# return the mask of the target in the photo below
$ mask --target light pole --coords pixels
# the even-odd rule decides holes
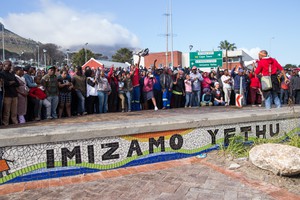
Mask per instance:
[[[20,56],[19,59],[20,63],[22,60],[22,55],[24,54],[23,50],[19,55]]]
[[[4,41],[4,25],[2,24],[1,23],[2,27],[2,54],[3,52],[2,58],[4,62],[5,60],[5,54]]]
[[[193,45],[189,45],[189,50],[191,51],[193,49]]]
[[[69,54],[70,50],[68,49],[66,50],[67,58],[67,66],[69,66]]]
[[[36,45],[37,49],[38,49],[37,54],[37,66],[39,70],[39,61],[40,63],[39,58],[40,60],[39,55],[39,45]]]
[[[85,47],[86,45],[85,50],[85,64],[87,61],[87,47],[88,43],[85,43]]]
[[[45,49],[43,49],[44,57],[44,62],[45,72],[46,70],[46,54],[47,50]]]

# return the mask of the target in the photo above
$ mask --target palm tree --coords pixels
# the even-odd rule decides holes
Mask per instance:
[[[221,50],[225,50],[226,64],[226,68],[228,71],[228,51],[232,51],[236,49],[237,47],[236,48],[235,43],[230,43],[226,40],[222,41],[221,40],[219,47],[217,47]]]

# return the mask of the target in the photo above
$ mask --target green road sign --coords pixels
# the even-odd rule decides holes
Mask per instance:
[[[218,66],[222,67],[223,61],[222,51],[202,51],[198,52],[190,52],[190,67],[197,66],[195,67],[202,68],[206,68],[218,67]]]

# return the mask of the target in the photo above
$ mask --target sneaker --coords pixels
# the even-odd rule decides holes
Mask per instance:
[[[257,106],[262,107],[262,105],[260,104]]]
[[[38,121],[42,120],[38,117],[34,119],[36,120],[34,121]]]
[[[131,110],[128,110],[128,112],[131,112]]]
[[[159,109],[155,106],[154,110],[157,111]]]

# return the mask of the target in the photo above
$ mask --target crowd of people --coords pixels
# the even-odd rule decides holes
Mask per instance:
[[[267,56],[267,51],[260,51],[259,60],[248,67],[242,65],[230,70],[218,68],[209,72],[201,71],[196,66],[185,68],[180,66],[172,68],[164,67],[157,67],[155,60],[152,66],[140,67],[139,62],[126,69],[111,67],[107,68],[101,67],[95,69],[87,67],[83,70],[81,66],[73,67],[66,66],[60,69],[54,66],[48,66],[46,72],[29,65],[25,67],[14,66],[9,60],[0,64],[0,115],[1,125],[24,123],[28,121],[36,121],[81,115],[111,112],[127,112],[152,109],[156,111],[160,109],[200,107],[205,106],[224,106],[235,105],[235,94],[243,94],[243,105],[261,106],[264,100],[266,108],[270,109],[273,103],[279,108],[282,104],[287,104],[290,98],[295,104],[300,104],[300,78],[297,71],[285,71],[276,60]],[[262,91],[260,78],[267,75],[271,75],[273,88],[267,91]]]

